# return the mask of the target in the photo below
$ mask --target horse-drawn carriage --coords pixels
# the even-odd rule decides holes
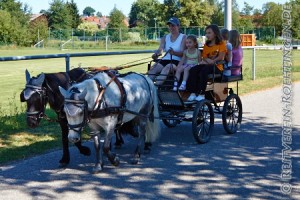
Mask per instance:
[[[21,92],[21,100],[27,102],[27,122],[30,127],[36,127],[39,123],[40,119],[45,117],[45,109],[47,102],[57,114],[59,123],[62,130],[63,156],[60,162],[63,166],[69,163],[68,139],[74,142],[82,154],[89,155],[91,150],[81,145],[81,132],[84,126],[88,123],[92,132],[95,144],[97,159],[94,172],[101,171],[103,165],[102,150],[106,154],[108,158],[113,165],[119,165],[118,157],[110,151],[110,145],[112,134],[125,122],[132,123],[138,127],[136,135],[139,138],[132,162],[137,163],[140,157],[141,149],[145,141],[150,142],[156,139],[159,131],[158,126],[158,119],[161,119],[166,126],[170,127],[174,127],[182,121],[191,121],[193,135],[198,143],[205,143],[209,141],[214,125],[214,113],[222,114],[223,126],[228,133],[235,133],[239,128],[242,118],[242,106],[240,98],[233,91],[233,89],[228,87],[228,82],[236,82],[238,90],[238,81],[242,79],[242,74],[228,77],[221,75],[213,74],[209,82],[205,96],[205,100],[197,102],[186,102],[187,93],[183,92],[173,91],[174,77],[168,75],[166,80],[163,85],[156,85],[146,76],[141,74],[133,73],[118,76],[106,70],[95,74],[91,76],[80,70],[75,70],[68,73],[42,74],[36,77],[31,78],[28,72],[26,74],[27,81],[25,89]],[[78,82],[71,86],[70,82]]]
[[[159,101],[159,108],[160,118],[165,125],[170,128],[174,127],[182,121],[187,121],[192,122],[192,132],[195,139],[200,144],[208,142],[213,131],[215,114],[222,114],[222,121],[225,131],[229,134],[235,133],[239,129],[242,119],[242,104],[238,94],[238,83],[243,77],[241,67],[240,68],[241,74],[229,76],[214,73],[209,75],[209,80],[205,94],[205,99],[199,102],[195,101],[191,102],[187,101],[188,92],[184,91],[176,91],[172,90],[175,79],[176,79],[172,73],[163,78],[165,83],[161,85],[157,85]],[[236,82],[236,87],[237,91],[235,94],[233,88],[227,86],[231,82]],[[148,67],[148,71],[151,64],[151,62]],[[234,71],[234,68],[230,69]],[[162,75],[159,76],[161,79]]]

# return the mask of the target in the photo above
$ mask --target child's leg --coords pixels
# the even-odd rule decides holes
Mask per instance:
[[[189,76],[189,72],[191,68],[191,66],[187,66],[184,70],[183,80],[186,84],[186,82]]]
[[[184,68],[184,66],[182,65],[178,66],[177,67],[175,76],[177,81],[181,80],[180,79],[181,73],[183,72]]]
[[[183,66],[182,65],[178,65],[180,66],[177,66],[176,71],[176,75],[175,73],[176,80],[174,81],[174,85],[173,90],[176,91],[177,91],[178,83],[178,82],[180,79],[181,74],[183,70]]]

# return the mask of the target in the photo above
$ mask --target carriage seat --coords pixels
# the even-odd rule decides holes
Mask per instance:
[[[239,81],[243,79],[242,70],[242,66],[233,66],[226,70],[230,70],[230,74],[229,76],[224,73],[224,71],[220,74],[215,74],[217,73],[211,74],[209,74],[208,77],[209,82],[217,82],[221,83],[226,82],[232,82]],[[221,63],[221,64],[225,64],[222,60]]]

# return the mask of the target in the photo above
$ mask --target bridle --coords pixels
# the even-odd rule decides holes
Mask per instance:
[[[36,120],[40,119],[45,117],[45,111],[46,105],[48,98],[48,96],[46,94],[45,88],[44,88],[41,86],[37,86],[29,84],[26,84],[25,89],[25,90],[29,88],[32,89],[33,89],[34,93],[37,93],[39,96],[40,101],[41,105],[43,105],[41,110],[39,111],[28,111],[27,109],[26,113],[27,117]]]
[[[75,132],[80,133],[87,123],[89,122],[88,109],[87,101],[83,100],[77,100],[69,99],[65,99],[64,107],[67,108],[66,104],[72,104],[74,106],[81,108],[83,111],[83,119],[81,123],[75,124],[69,124],[69,121],[68,124],[69,130],[73,130]]]
[[[99,111],[101,103],[104,102],[105,104],[104,95],[106,89],[110,84],[111,83],[115,80],[115,76],[110,79],[110,81],[104,86],[103,87],[98,79],[94,79],[95,83],[96,82],[99,93],[94,104],[93,108],[91,112],[88,111],[88,104],[86,100],[80,100],[70,99],[65,98],[65,103],[64,107],[67,108],[66,104],[74,104],[72,105],[81,108],[83,111],[83,119],[81,123],[75,124],[69,124],[69,121],[68,124],[69,130],[73,130],[75,132],[80,133],[87,123],[89,123],[90,119],[93,118],[95,112]],[[97,104],[99,106],[96,108]]]

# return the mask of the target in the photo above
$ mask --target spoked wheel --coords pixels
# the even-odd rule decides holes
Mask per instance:
[[[234,94],[230,94],[226,99],[224,103],[222,115],[222,120],[224,128],[228,134],[231,134],[236,133],[240,126],[242,119],[242,104],[240,99],[238,95]]]
[[[162,120],[165,125],[170,128],[176,127],[178,123],[179,125],[180,121],[181,120],[171,119],[164,119]]]
[[[192,125],[193,135],[196,141],[200,144],[207,143],[210,139],[211,135],[213,131],[214,123],[214,114],[212,106],[209,100],[203,100],[199,102],[198,102],[195,108],[193,115]]]

